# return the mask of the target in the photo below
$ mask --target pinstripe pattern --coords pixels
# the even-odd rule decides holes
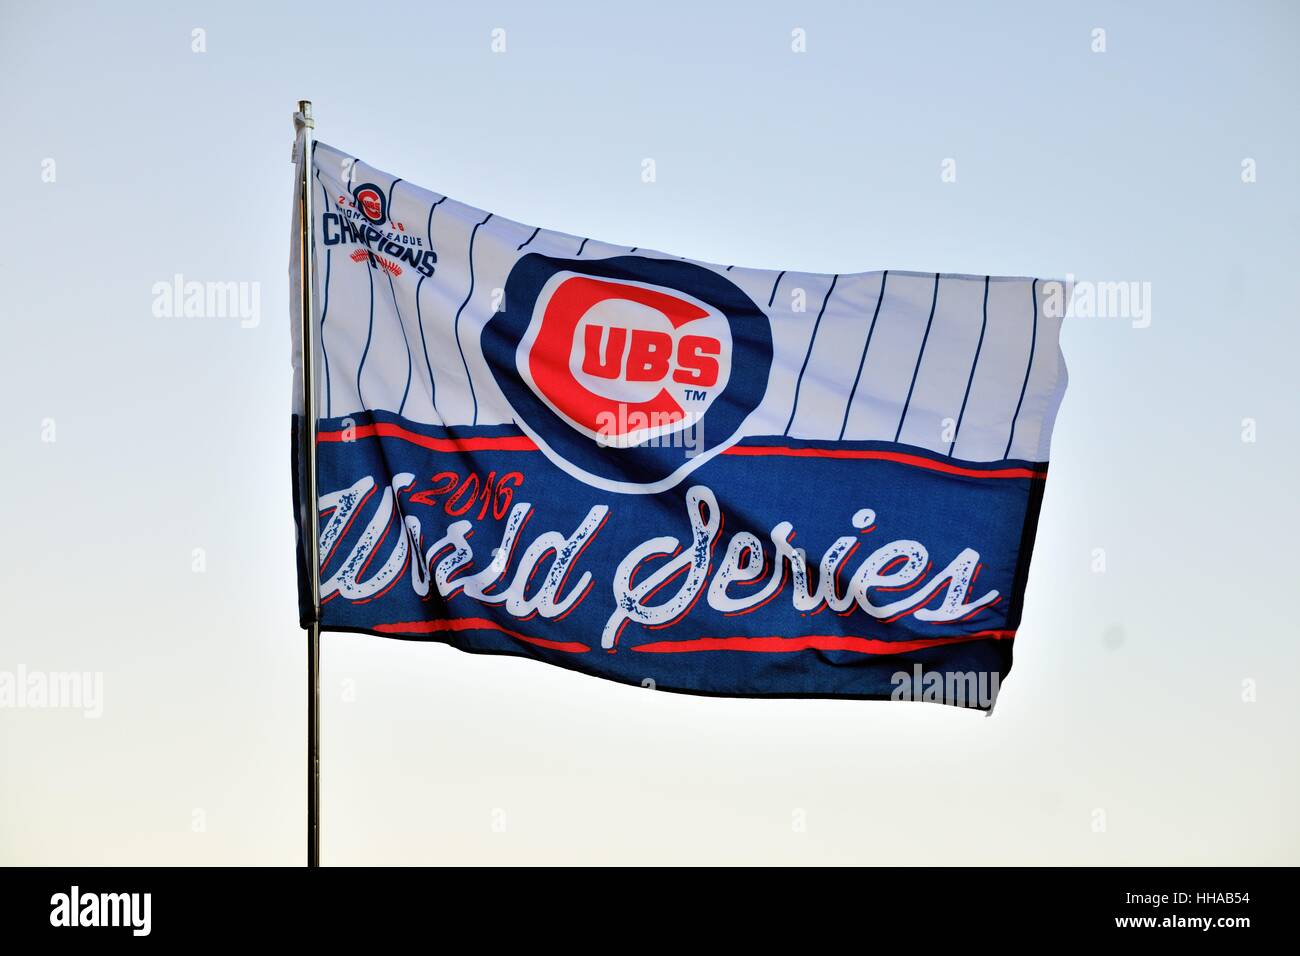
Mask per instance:
[[[980,333],[962,402],[955,426],[953,439],[949,446],[948,453],[951,458],[961,427],[979,359],[988,322],[988,292],[990,277],[986,276],[984,285],[983,308]]]
[[[417,322],[420,332],[422,352],[425,360],[430,388],[430,401],[436,415],[437,411],[436,396],[436,383],[429,355],[423,317],[420,305],[420,292],[426,278],[422,275],[417,283],[415,295]],[[433,248],[432,233],[432,221],[435,210],[446,200],[447,196],[443,196],[430,206],[426,224],[426,235],[429,250]]]
[[[897,429],[893,440],[898,441],[909,409],[920,369],[938,301],[938,294],[940,282],[940,275],[936,272],[934,280],[934,293],[931,307],[925,330],[917,357],[907,395],[904,402]]]
[[[492,214],[488,213],[483,220],[475,225],[470,237],[468,254],[469,274],[469,287],[465,299],[456,313],[453,322],[453,328],[473,405],[473,418],[471,424],[478,424],[478,400],[460,336],[460,321],[462,313],[472,297],[475,284],[474,255],[474,242],[480,228],[492,218]]]
[[[887,269],[882,274],[880,288],[866,339],[845,407],[844,415],[838,438],[843,440],[848,423],[849,417],[862,375],[862,371],[865,364],[884,298],[889,273]]]
[[[769,309],[772,307],[777,289],[786,272],[783,270],[777,275],[772,287],[767,304]]]
[[[518,252],[528,246],[536,237],[540,231],[540,227],[536,227],[528,238],[516,248]]]
[[[402,336],[407,355],[407,375],[402,398],[398,410],[399,415],[404,411],[407,398],[409,395],[413,371],[413,365],[410,344],[406,338],[405,331],[401,318],[400,308],[391,273],[388,278],[390,293],[396,314],[399,330]]]
[[[796,384],[794,399],[789,417],[783,434],[788,436],[799,402],[799,394],[816,339],[826,307],[834,290],[839,277],[835,274],[824,297],[815,322]]]
[[[369,303],[367,325],[366,343],[357,367],[356,378],[356,390],[364,408],[365,402],[361,384],[362,373],[368,356],[373,339],[374,323],[374,298],[372,269],[366,268],[369,291]]]
[[[326,417],[332,416],[329,357],[325,341],[325,324],[328,313],[332,250],[326,247],[326,265],[322,309],[319,324],[318,336],[323,362],[324,374]],[[316,178],[322,192],[323,208],[327,209],[331,208],[328,193],[317,171]]]
[[[325,413],[333,417],[370,409],[389,410],[418,423],[458,426],[511,424],[516,418],[486,364],[480,338],[514,264],[530,253],[590,263],[621,255],[694,262],[727,279],[769,324],[773,353],[766,393],[745,422],[744,434],[807,441],[868,441],[898,443],[958,461],[1045,461],[1065,375],[1058,344],[1060,319],[1043,313],[1036,298],[1040,280],[898,271],[820,275],[709,263],[516,223],[457,202],[365,165],[322,143],[315,150],[315,177],[321,190],[322,212],[360,224],[356,208],[330,200],[351,194],[353,183],[376,183],[401,210],[376,229],[411,252],[396,223],[426,218],[425,249],[438,253],[432,276],[416,258],[360,243],[331,225],[331,245],[323,247],[318,349],[326,383],[322,396]],[[374,268],[364,255],[382,254],[389,297],[402,338],[391,334],[385,319],[376,330]],[[783,288],[826,289],[813,322],[776,301]],[[417,329],[429,389],[415,382],[414,341]],[[950,419],[956,426],[949,435],[940,425]],[[743,342],[744,326],[732,332]]]
[[[1015,411],[1012,416],[1004,458],[1009,457],[1015,434],[1015,430],[1028,386],[1037,342],[1038,322],[1037,293],[1037,279],[1032,282],[1031,297],[1033,304],[1033,319],[1032,334],[1029,358],[1026,364],[1025,374]]]
[[[401,317],[401,311],[391,272],[387,276],[390,293],[397,320],[398,329],[402,337],[406,351],[407,361],[407,371],[406,380],[401,401],[398,408],[399,415],[404,411],[413,375],[413,360],[410,346]],[[392,217],[393,205],[392,201],[396,186],[403,180],[395,179],[390,186],[388,191],[386,208]]]

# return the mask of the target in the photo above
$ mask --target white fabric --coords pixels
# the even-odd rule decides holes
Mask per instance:
[[[832,275],[758,270],[696,262],[725,276],[749,295],[770,319],[775,353],[765,399],[745,423],[746,435],[787,435],[795,439],[897,441],[969,461],[1048,460],[1052,422],[1067,381],[1059,343],[1060,317],[1047,308],[1047,282],[995,276],[988,281],[987,323],[984,314],[985,276],[940,275],[936,300],[934,273],[888,272]],[[628,254],[631,249],[528,226],[469,206],[394,177],[323,143],[313,151],[317,247],[317,337],[322,417],[338,417],[369,409],[387,409],[420,423],[455,425],[510,423],[514,418],[483,358],[478,338],[516,260],[531,252],[585,260]],[[393,277],[349,258],[356,245],[327,247],[322,244],[322,213],[337,210],[361,183],[372,183],[391,196],[387,218],[432,245],[438,256],[434,275],[423,280],[412,267]],[[677,258],[650,250],[636,249],[637,256]]]

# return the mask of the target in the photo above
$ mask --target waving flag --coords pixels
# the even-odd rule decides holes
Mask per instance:
[[[891,271],[832,275],[715,265],[530,227],[415,186],[321,143],[313,153],[319,487],[296,491],[319,508],[321,628],[446,643],[467,651],[524,656],[629,684],[700,694],[924,699],[987,708],[1010,666],[1045,480],[1051,427],[1067,380],[1057,336],[1067,294],[1061,283],[1030,279]],[[304,606],[310,606],[310,578],[301,566]]]

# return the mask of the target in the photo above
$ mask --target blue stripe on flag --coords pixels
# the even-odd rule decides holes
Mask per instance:
[[[950,444],[948,454],[952,456],[964,416],[979,358],[987,326],[988,316],[988,297],[990,277],[986,275],[984,284],[983,305],[983,315],[980,333],[967,384],[954,431],[953,439]]]
[[[477,398],[460,338],[459,323],[462,312],[472,296],[474,290],[475,280],[473,257],[474,240],[480,227],[485,224],[492,218],[493,214],[489,213],[482,221],[475,225],[470,238],[468,256],[468,264],[470,276],[470,285],[465,299],[457,311],[454,321],[454,330],[455,336],[465,372],[473,404],[473,413],[472,424],[477,424]]]
[[[888,275],[888,269],[882,275],[881,284],[869,331],[860,360],[855,379],[846,404],[844,417],[839,435],[839,439],[843,440],[853,402],[861,377],[882,304]]]
[[[329,363],[328,353],[325,344],[325,323],[328,310],[332,251],[326,246],[326,274],[323,295],[323,302],[319,328],[319,335],[324,365],[324,373],[326,397],[326,417],[332,417]],[[328,208],[329,204],[328,192],[321,181],[319,170],[315,175],[322,191],[324,208]]]
[[[540,231],[540,227],[536,227],[528,238],[518,246],[516,251],[520,251],[531,243]]]
[[[894,439],[896,443],[901,436],[901,432],[911,400],[936,309],[940,275],[936,272],[932,304],[927,324],[919,350],[913,374]]]
[[[436,385],[432,371],[422,317],[419,294],[426,277],[421,276],[416,289],[417,322],[420,331],[422,348],[430,383],[430,398],[432,407],[437,414],[436,399]],[[431,224],[434,211],[441,203],[445,202],[448,197],[444,196],[430,206],[426,227],[428,249],[432,250]]]
[[[787,273],[783,269],[778,275],[775,281],[769,298],[768,307],[771,308],[773,304],[776,291],[782,278]]]
[[[838,277],[838,273],[833,277],[816,319],[805,356],[796,384],[796,388],[790,416],[783,434],[788,435],[797,410],[802,381],[805,372],[808,365],[820,324],[828,302],[834,290]]]
[[[1028,384],[1036,347],[1036,338],[1038,314],[1036,293],[1037,279],[1034,279],[1031,289],[1031,296],[1033,303],[1033,324],[1031,336],[1031,348],[1020,395],[1012,418],[1010,431],[1004,457],[1008,457],[1014,437],[1016,425]]]

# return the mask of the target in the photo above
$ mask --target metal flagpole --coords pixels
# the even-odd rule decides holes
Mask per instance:
[[[320,713],[320,600],[319,523],[317,481],[317,408],[314,329],[314,215],[311,182],[314,125],[311,101],[299,101],[295,125],[301,128],[303,149],[298,183],[299,247],[299,267],[304,435],[306,472],[305,507],[308,515],[303,534],[308,537],[306,559],[309,563],[312,605],[312,616],[308,633],[307,798],[307,866],[314,868],[320,866],[320,777],[319,773]]]

